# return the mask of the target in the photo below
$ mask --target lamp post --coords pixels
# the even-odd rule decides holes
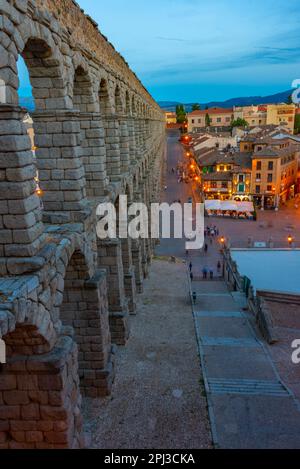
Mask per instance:
[[[288,239],[289,247],[292,248],[293,242],[293,238],[291,234],[288,236]]]

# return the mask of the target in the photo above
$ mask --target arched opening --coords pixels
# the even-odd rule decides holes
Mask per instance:
[[[78,110],[83,113],[88,112],[92,112],[95,110],[94,103],[95,101],[93,95],[92,83],[88,74],[83,68],[82,66],[78,66],[75,71],[74,79],[73,98],[73,108]]]
[[[119,124],[117,117],[113,114],[113,110],[111,105],[107,81],[105,79],[101,79],[99,91],[99,99],[100,111],[103,121],[105,137],[106,155],[106,172],[111,181],[119,180],[121,168]]]
[[[106,291],[106,280],[102,273],[90,279],[89,270],[84,255],[79,251],[75,251],[72,256],[69,262],[65,273],[63,299],[60,309],[60,318],[64,326],[71,328],[70,331],[74,330],[74,338],[78,348],[78,356],[80,387],[84,395],[91,397],[105,396],[109,393],[111,385],[111,378],[107,373],[107,366],[110,359],[111,348]]]
[[[100,111],[103,118],[108,116],[112,113],[110,102],[108,88],[107,82],[105,79],[101,79],[99,93],[99,97]]]
[[[116,86],[115,93],[115,112],[117,116],[119,116],[123,114],[123,106],[122,102],[120,89],[119,86]]]

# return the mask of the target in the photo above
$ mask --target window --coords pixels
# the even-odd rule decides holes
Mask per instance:
[[[228,183],[226,182],[222,182],[222,187],[223,189],[227,189],[228,187]]]
[[[201,124],[201,119],[198,119],[198,123]]]
[[[222,121],[222,119],[221,118],[217,118],[217,123],[221,123]]]
[[[268,179],[266,180],[270,183],[274,182],[273,181],[273,175],[272,174],[268,174]]]
[[[221,165],[220,167],[220,171],[224,171],[224,165]]]
[[[226,117],[226,122],[231,122],[231,118],[230,117]]]
[[[274,167],[274,165],[273,161],[270,161],[268,164],[268,169],[269,171],[273,171]]]
[[[227,171],[230,171],[231,169],[231,165],[227,165]]]
[[[243,183],[244,181],[244,175],[239,175],[239,183]]]
[[[217,182],[211,182],[211,188],[216,189],[217,187]]]
[[[262,165],[261,161],[258,161],[256,165],[256,169],[259,171],[260,169],[261,171]]]
[[[248,145],[245,145],[244,148],[246,151],[248,149]]]
[[[256,194],[260,194],[260,185],[257,185],[256,188]]]
[[[267,191],[270,192],[272,192],[272,186],[270,185],[267,186]]]
[[[192,124],[196,123],[195,122],[194,118],[193,120],[192,118]]]
[[[256,176],[256,181],[261,181],[261,173],[257,173]]]

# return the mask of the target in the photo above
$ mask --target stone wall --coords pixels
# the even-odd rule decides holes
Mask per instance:
[[[120,55],[99,31],[96,24],[71,0],[0,0],[0,80],[1,86],[0,123],[0,337],[6,343],[7,363],[0,368],[0,448],[83,448],[81,405],[81,395],[96,397],[109,395],[114,377],[114,343],[125,345],[130,332],[130,314],[136,314],[136,294],[142,291],[151,260],[154,242],[117,240],[107,243],[98,241],[96,231],[96,207],[102,202],[118,203],[119,196],[126,193],[132,201],[143,201],[148,205],[160,197],[162,163],[165,149],[164,117],[160,109]],[[29,72],[35,103],[33,118],[36,151],[34,156],[23,120],[26,110],[19,107],[17,61],[19,56],[23,56]],[[35,179],[38,172],[42,198],[37,195]]]

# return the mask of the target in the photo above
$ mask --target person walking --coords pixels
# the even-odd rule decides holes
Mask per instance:
[[[217,268],[218,273],[220,274],[221,272],[221,263],[222,262],[218,261]]]
[[[207,277],[208,271],[206,267],[205,267],[202,269],[203,279],[207,279]]]
[[[205,243],[204,250],[207,255],[208,250],[208,246],[207,243]]]
[[[189,267],[190,272],[192,272],[193,266],[192,262],[190,262]]]
[[[213,280],[214,278],[214,273],[213,269],[210,269],[210,279]]]
[[[193,272],[190,272],[190,277],[192,283],[194,279]]]

